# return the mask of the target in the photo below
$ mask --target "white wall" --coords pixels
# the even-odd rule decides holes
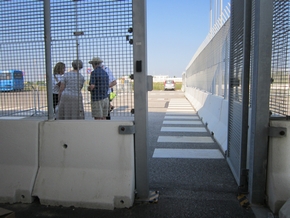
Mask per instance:
[[[0,183],[0,202],[4,203],[8,202],[11,203],[20,202],[31,203],[34,197],[38,197],[43,205],[55,205],[70,206],[101,209],[109,209],[131,207],[134,201],[135,180],[134,169],[134,147],[133,134],[119,134],[118,129],[120,125],[125,126],[133,126],[133,122],[125,121],[97,121],[91,120],[79,121],[75,120],[68,121],[52,120],[54,121],[20,120],[16,121],[8,120],[0,120],[0,126],[1,130],[0,135],[1,140],[0,169],[1,178]]]

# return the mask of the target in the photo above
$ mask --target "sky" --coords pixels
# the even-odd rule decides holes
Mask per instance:
[[[208,34],[210,29],[210,0],[147,0],[147,47],[148,75],[167,75],[170,77],[180,77],[185,70],[201,43],[202,43]],[[223,0],[223,6],[227,5],[230,0]],[[215,0],[212,3],[212,8],[214,8],[214,4]]]

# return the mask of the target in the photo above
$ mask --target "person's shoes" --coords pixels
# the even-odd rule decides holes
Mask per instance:
[[[110,109],[110,113],[114,108],[114,106],[111,106]]]

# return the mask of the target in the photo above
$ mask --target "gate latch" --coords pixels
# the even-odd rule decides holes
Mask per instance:
[[[79,36],[84,35],[84,32],[82,31],[78,31],[73,33],[75,37],[76,36]]]
[[[287,133],[287,128],[283,127],[269,127],[268,131],[268,135],[271,137],[280,137],[278,138],[286,137]]]
[[[134,125],[132,126],[124,126],[120,125],[118,129],[120,135],[121,134],[134,134],[135,132],[135,126]]]
[[[147,77],[147,91],[152,91],[153,89],[153,76],[149,75]]]

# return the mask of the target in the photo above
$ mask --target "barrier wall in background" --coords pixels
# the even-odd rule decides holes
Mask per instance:
[[[1,130],[0,134],[1,142],[0,165],[1,180],[0,181],[0,203],[14,203],[18,202],[29,203],[33,202],[33,197],[38,197],[41,204],[47,205],[84,207],[85,208],[108,209],[131,207],[134,201],[135,180],[134,159],[134,145],[133,134],[127,131],[127,129],[133,127],[133,122],[127,121],[73,121],[61,121],[57,120],[49,121],[24,120],[18,121],[9,120],[1,121],[0,126]],[[124,134],[119,133],[119,126],[124,126]]]

